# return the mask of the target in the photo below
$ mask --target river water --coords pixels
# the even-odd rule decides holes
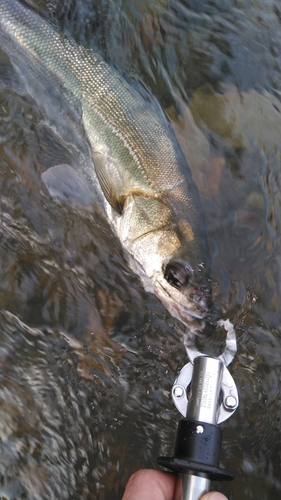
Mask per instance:
[[[176,373],[187,362],[180,327],[154,296],[145,292],[139,280],[128,267],[119,244],[97,207],[54,201],[44,187],[40,176],[46,168],[69,160],[67,148],[46,128],[38,105],[18,83],[5,55],[1,53],[1,73],[5,69],[10,83],[0,86],[0,182],[1,190],[0,229],[0,488],[2,499],[120,499],[129,474],[141,467],[157,467],[157,456],[172,454],[179,416],[172,403],[169,392]],[[43,14],[79,43],[98,50],[127,76],[144,82],[156,95],[171,120],[190,165],[201,196],[213,262],[214,298],[223,318],[228,318],[235,324],[238,340],[238,353],[230,368],[240,394],[240,408],[223,426],[222,466],[236,474],[235,482],[211,484],[234,500],[253,499],[274,500],[281,495],[281,412],[280,381],[281,347],[281,201],[281,139],[281,8],[277,1],[265,0],[181,0],[51,0],[32,1]],[[213,336],[201,348],[212,349],[221,345],[221,339]]]

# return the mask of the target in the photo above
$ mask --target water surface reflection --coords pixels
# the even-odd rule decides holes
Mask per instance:
[[[1,52],[1,62],[9,72],[10,86],[0,88],[0,184],[1,188],[0,377],[1,498],[117,499],[121,497],[124,484],[132,471],[141,467],[156,467],[157,456],[171,453],[178,417],[169,397],[170,386],[176,372],[186,361],[180,328],[153,295],[145,293],[137,277],[130,271],[119,244],[100,213],[98,205],[87,207],[54,201],[46,191],[40,176],[48,166],[69,161],[69,150],[47,129],[38,106],[21,86]],[[200,191],[212,254],[215,300],[224,317],[235,321],[240,349],[231,370],[239,389],[241,401],[239,409],[224,425],[223,465],[237,474],[235,483],[215,485],[232,499],[277,499],[281,491],[280,400],[280,268],[280,143],[281,118],[280,87],[281,10],[277,2],[171,1],[92,1],[42,0],[34,3],[65,32],[87,46],[96,48],[138,84],[139,78],[155,93],[171,119]],[[206,342],[204,348],[220,348],[222,339],[215,337]]]

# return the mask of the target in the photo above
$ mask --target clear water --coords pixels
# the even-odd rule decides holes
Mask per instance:
[[[0,491],[3,499],[120,499],[129,474],[141,467],[157,467],[157,456],[172,453],[179,416],[173,407],[169,392],[176,373],[186,361],[180,328],[154,296],[146,293],[126,262],[120,245],[96,206],[92,209],[56,202],[48,195],[40,176],[48,166],[67,161],[68,152],[43,124],[40,108],[23,89],[19,89],[11,77],[11,86],[0,87],[0,309]],[[280,383],[281,345],[280,333],[281,311],[281,207],[280,196],[281,174],[281,77],[281,9],[275,1],[178,1],[160,0],[34,1],[43,13],[79,42],[97,49],[127,75],[139,78],[154,92],[171,119],[200,191],[212,256],[215,301],[223,316],[234,322],[238,336],[238,353],[230,369],[238,387],[241,400],[239,409],[223,426],[222,465],[236,474],[234,483],[212,484],[233,500],[254,499],[275,500],[281,493],[281,412]],[[214,338],[202,345],[204,349],[220,343],[220,339]],[[1,61],[6,67],[7,61],[1,52]]]

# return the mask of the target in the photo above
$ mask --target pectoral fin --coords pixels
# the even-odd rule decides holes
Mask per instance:
[[[80,205],[87,205],[94,202],[94,195],[89,189],[84,178],[80,175],[68,164],[61,164],[50,168],[45,172],[43,173],[41,177],[49,192],[54,198],[57,198],[62,201],[77,203]]]
[[[124,200],[124,195],[120,197],[121,190],[122,180],[117,169],[111,161],[111,160],[101,153],[95,152],[93,155],[93,159],[96,172],[100,185],[105,197],[114,210],[121,214],[123,210]]]

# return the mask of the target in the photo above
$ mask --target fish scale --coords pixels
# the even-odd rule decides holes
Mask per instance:
[[[60,33],[40,15],[20,0],[0,0],[0,44],[26,83],[27,89],[43,111],[46,121],[51,124],[65,142],[90,158],[83,167],[78,162],[73,166],[81,170],[93,190],[97,188],[109,221],[120,239],[131,266],[140,276],[146,289],[155,293],[174,316],[188,324],[191,318],[203,318],[209,313],[211,292],[210,275],[210,258],[204,222],[198,192],[193,180],[187,163],[168,120],[154,96],[147,92],[144,96],[97,53],[77,44]],[[189,284],[180,290],[177,272],[185,272],[187,277],[182,281]],[[171,262],[176,262],[172,272],[167,274]]]

